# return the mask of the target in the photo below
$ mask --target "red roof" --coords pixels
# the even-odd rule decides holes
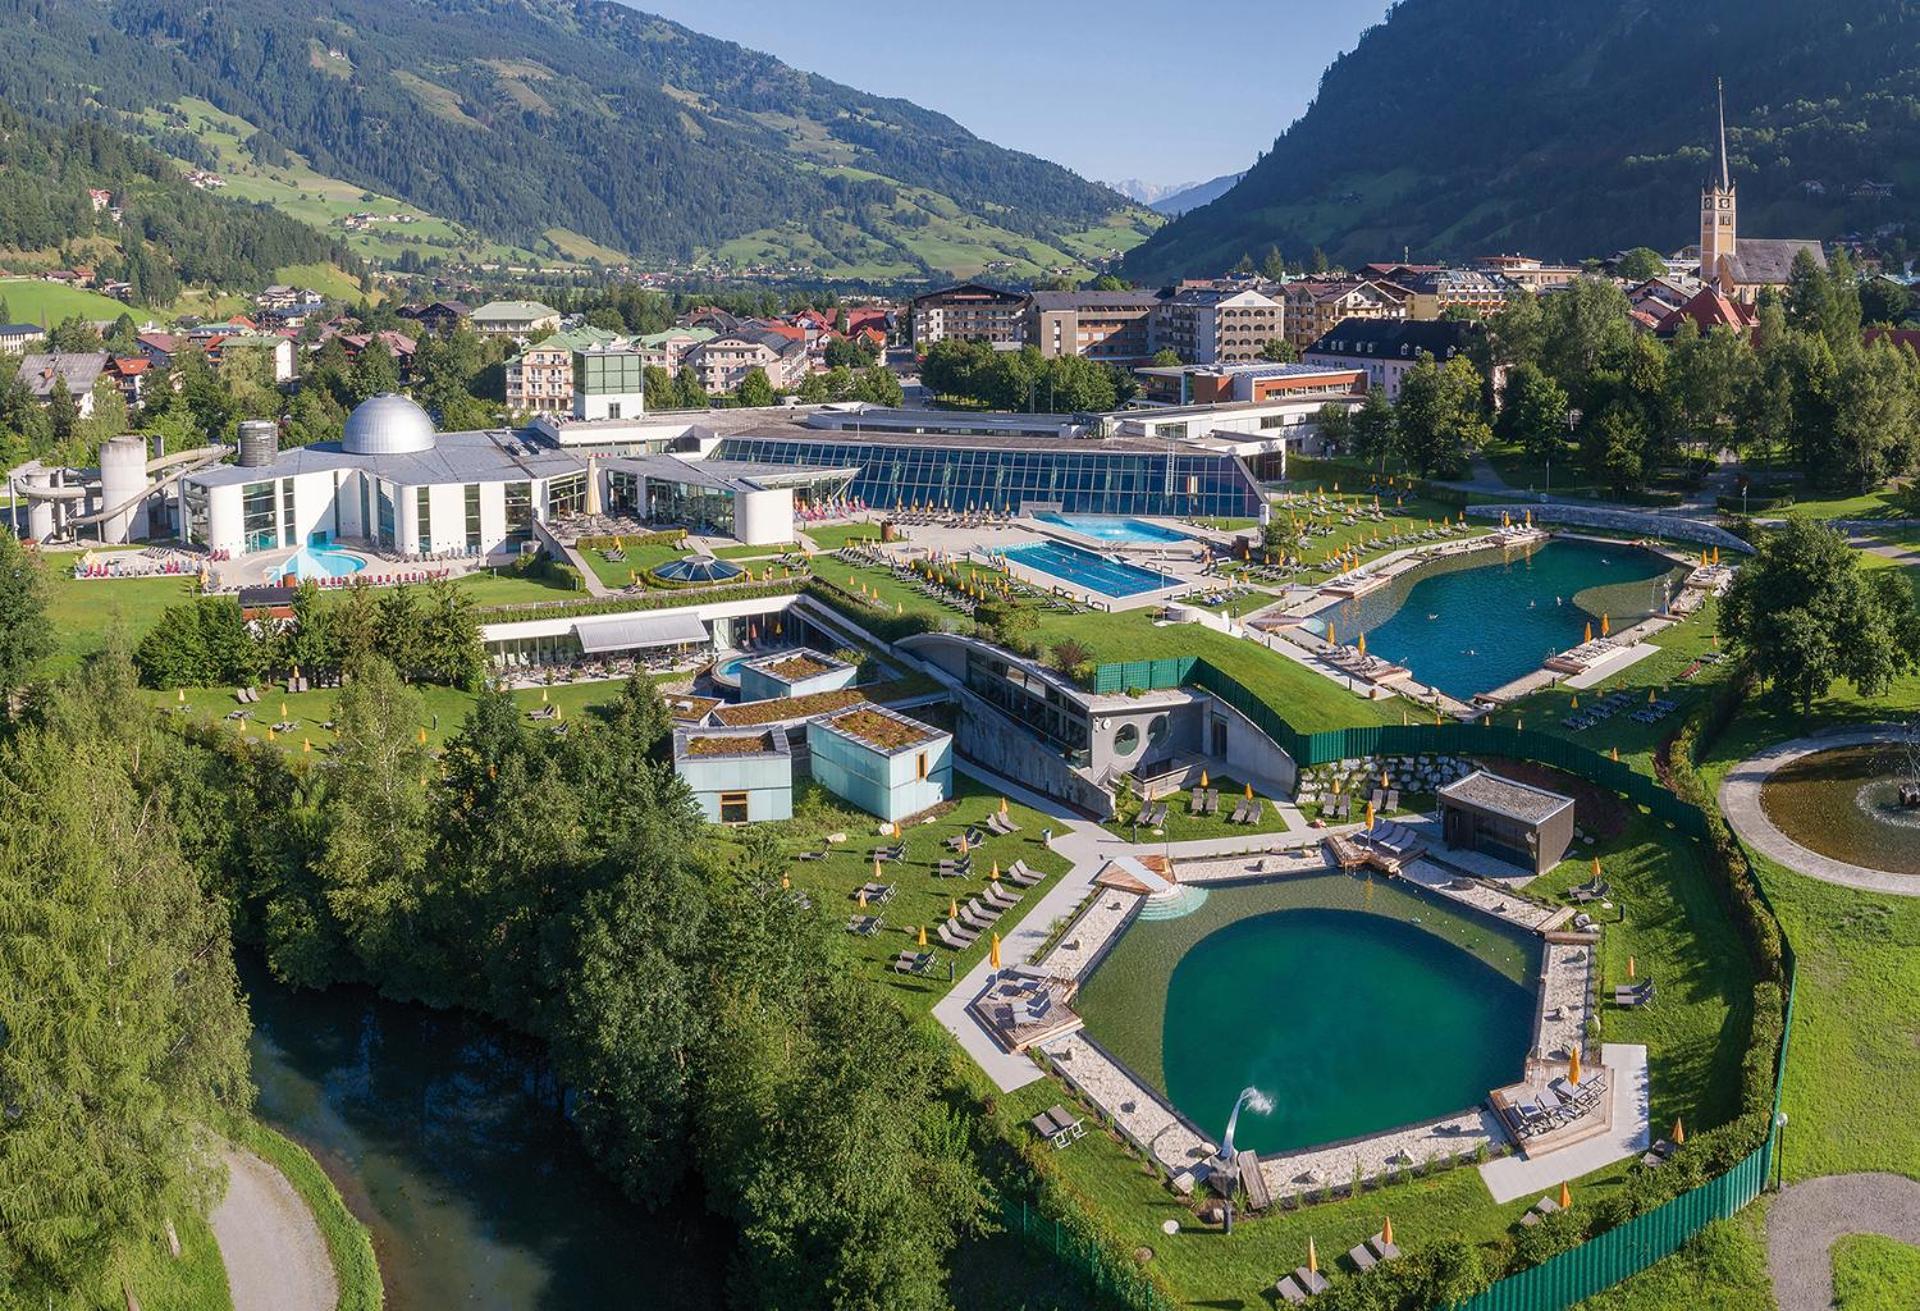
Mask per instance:
[[[756,321],[755,326],[760,329],[792,340],[804,342],[806,338],[806,330],[800,327],[775,321]]]
[[[146,372],[151,366],[151,361],[143,357],[116,357],[110,361],[109,367],[115,372],[125,376],[134,376]]]
[[[1683,318],[1692,320],[1703,334],[1718,326],[1725,326],[1742,333],[1753,325],[1754,317],[1750,308],[1730,301],[1714,287],[1704,287],[1684,304],[1662,317],[1655,330],[1660,336],[1670,335],[1677,330]]]

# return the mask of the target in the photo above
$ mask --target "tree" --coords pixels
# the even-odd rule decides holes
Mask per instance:
[[[70,316],[57,322],[47,333],[47,349],[52,352],[67,353],[93,353],[104,350],[104,341],[99,331],[90,321],[78,316]]]
[[[1532,292],[1524,291],[1509,298],[1488,320],[1488,340],[1492,364],[1511,367],[1526,363],[1540,363],[1543,358],[1547,333],[1546,316],[1538,298]]]
[[[7,528],[0,527],[0,720],[6,719],[12,694],[25,685],[39,661],[53,649],[53,634],[46,615],[47,589],[40,563]]]
[[[1323,404],[1316,413],[1314,427],[1325,446],[1334,452],[1346,452],[1352,446],[1354,406],[1329,401]]]
[[[1604,480],[1615,495],[1635,490],[1643,485],[1647,459],[1648,436],[1645,421],[1635,407],[1623,402],[1608,404],[1603,411],[1581,425],[1583,463],[1590,475]]]
[[[775,402],[775,394],[769,379],[763,369],[755,367],[748,370],[736,390],[735,397],[739,405],[750,408],[772,406]]]
[[[1863,322],[1870,325],[1897,326],[1903,322],[1913,307],[1913,296],[1906,285],[1884,275],[1870,278],[1860,285],[1859,294]],[[0,314],[0,321],[4,321],[4,314]]]
[[[1913,666],[1914,598],[1911,588],[1870,585],[1847,541],[1833,528],[1815,521],[1794,519],[1761,540],[1754,558],[1736,573],[1720,609],[1719,632],[1746,668],[1769,683],[1774,693],[1807,714],[1835,681],[1846,680],[1862,698],[1883,695],[1896,673]]]
[[[689,365],[683,364],[675,378],[675,403],[681,408],[707,408],[711,403],[699,374]]]
[[[1261,262],[1261,274],[1270,281],[1277,282],[1284,281],[1287,273],[1286,263],[1278,246],[1270,245]]]
[[[1520,447],[1534,460],[1549,460],[1563,454],[1567,429],[1568,398],[1561,386],[1531,361],[1516,366],[1509,372],[1495,426],[1502,440]]]
[[[149,755],[133,745],[151,719],[132,691],[123,656],[108,669],[96,667],[59,692],[42,724],[24,731],[0,756],[0,899],[16,910],[0,940],[0,1083],[6,1106],[0,1161],[9,1199],[0,1205],[0,1267],[11,1299],[24,1306],[119,1303],[149,1290],[120,1286],[120,1272],[137,1248],[160,1243],[168,1219],[211,1206],[222,1184],[212,1125],[249,1106],[247,1015],[235,974],[226,910],[204,895],[163,806],[146,804],[137,785],[159,782],[140,774]]]
[[[79,419],[79,407],[70,390],[64,374],[56,373],[49,388],[46,404],[46,410],[55,439],[63,443],[74,435]]]
[[[425,599],[418,618],[419,643],[418,664],[422,678],[449,687],[470,689],[479,683],[485,668],[485,653],[480,638],[476,609],[471,592],[449,577],[431,578],[424,586]]]
[[[1706,336],[1684,332],[1675,337],[1668,376],[1672,394],[1669,408],[1679,425],[1696,441],[1700,454],[1709,456],[1726,444],[1738,400],[1754,385],[1755,362],[1751,351],[1732,328],[1717,324]]]
[[[1090,280],[1085,289],[1093,291],[1114,292],[1127,291],[1131,289],[1131,283],[1113,273],[1102,273]]]
[[[355,404],[374,395],[398,391],[399,385],[399,373],[397,364],[384,338],[376,335],[368,340],[354,359],[350,370],[348,386]]]
[[[1169,347],[1163,347],[1154,353],[1151,363],[1154,367],[1163,368],[1172,368],[1181,366],[1183,362],[1178,352]]]
[[[1403,378],[1395,415],[1396,446],[1403,459],[1424,478],[1436,472],[1450,476],[1465,470],[1472,454],[1484,446],[1491,436],[1480,410],[1480,377],[1467,359],[1458,356],[1441,365],[1425,352]]]
[[[1616,276],[1632,282],[1643,282],[1664,276],[1667,272],[1665,263],[1659,253],[1643,246],[1631,249],[1622,255],[1615,267]]]
[[[1581,276],[1545,302],[1540,364],[1582,409],[1587,407],[1586,381],[1602,367],[1619,367],[1634,340],[1625,296],[1611,281]]]
[[[1293,363],[1299,361],[1299,350],[1293,343],[1282,338],[1273,338],[1264,343],[1261,349],[1261,359],[1281,363]]]
[[[904,403],[904,393],[898,378],[892,371],[883,366],[876,365],[860,370],[854,381],[851,391],[852,399],[889,407],[898,407]]]

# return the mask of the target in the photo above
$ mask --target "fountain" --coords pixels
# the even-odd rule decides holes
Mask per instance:
[[[1762,786],[1761,803],[1769,820],[1792,840],[1821,855],[1874,870],[1920,876],[1920,723],[1904,727],[1890,740],[1823,749],[1792,760],[1775,771]]]

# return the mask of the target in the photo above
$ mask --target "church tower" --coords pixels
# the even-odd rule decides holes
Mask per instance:
[[[1736,252],[1736,191],[1731,181],[1727,155],[1724,115],[1724,91],[1716,78],[1719,108],[1718,179],[1709,178],[1702,188],[1700,240],[1700,275],[1703,283],[1718,284],[1724,293],[1730,284],[1731,274],[1730,264]]]

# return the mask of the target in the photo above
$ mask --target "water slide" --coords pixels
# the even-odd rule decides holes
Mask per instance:
[[[214,444],[161,456],[146,462],[144,468],[147,475],[193,472],[221,461],[234,449],[226,445]],[[101,485],[98,479],[60,486],[35,487],[17,475],[13,484],[16,496],[32,501],[69,503],[83,501],[94,495]],[[144,485],[140,490],[116,504],[87,515],[66,518],[64,528],[71,529],[94,525],[128,512],[159,489],[169,478],[161,476]]]

